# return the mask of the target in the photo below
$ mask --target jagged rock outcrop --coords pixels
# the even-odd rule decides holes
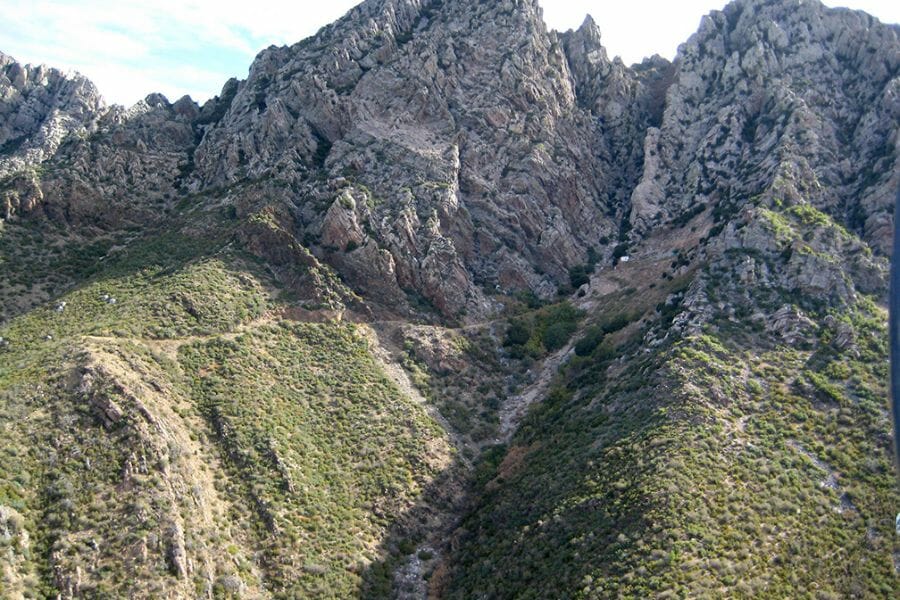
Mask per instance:
[[[6,55],[0,55],[0,177],[5,181],[0,196],[0,217],[7,219],[26,216],[48,218],[57,223],[73,226],[98,226],[106,230],[137,223],[146,224],[162,217],[162,212],[176,197],[185,177],[192,171],[192,152],[196,142],[194,123],[202,118],[199,107],[187,96],[173,104],[160,94],[152,94],[128,109],[115,105],[107,108],[96,86],[79,74],[68,74],[43,66],[22,65]]]
[[[560,34],[575,86],[578,103],[598,119],[601,137],[606,141],[609,162],[616,166],[609,174],[614,179],[609,191],[615,195],[616,206],[626,207],[632,191],[640,180],[645,164],[652,165],[655,159],[645,149],[645,139],[650,139],[649,129],[660,125],[665,104],[665,95],[675,73],[675,65],[662,57],[655,56],[631,67],[624,65],[620,58],[609,59],[602,42],[599,27],[589,15],[579,29]]]
[[[379,0],[362,3],[337,22],[325,28],[316,35],[290,47],[271,47],[261,52],[252,66],[247,81],[228,83],[221,95],[220,121],[208,132],[198,150],[196,160],[203,184],[219,184],[246,176],[258,175],[277,166],[280,170],[305,171],[324,160],[331,145],[348,130],[353,121],[347,97],[366,72],[388,61],[411,33],[428,1],[420,0]]]
[[[52,161],[37,173],[26,171],[13,177],[14,182],[24,181],[37,183],[37,191],[28,197],[29,202],[7,202],[7,215],[39,212],[54,221],[75,226],[98,226],[107,230],[130,224],[146,224],[160,220],[179,194],[184,178],[191,168],[191,153],[195,144],[193,121],[198,115],[198,105],[186,97],[173,104],[160,94],[152,94],[127,110],[115,105],[96,122],[96,130],[84,139],[70,139],[59,147]]]
[[[484,311],[486,292],[528,290],[548,299],[567,281],[567,270],[607,251],[634,226],[630,241],[639,241],[655,228],[709,206],[727,220],[742,203],[756,196],[812,203],[886,251],[890,236],[890,188],[897,183],[898,28],[882,25],[862,13],[827,10],[818,3],[739,1],[705,18],[700,31],[682,48],[675,63],[656,57],[630,67],[606,55],[597,26],[589,17],[579,29],[561,34],[546,31],[536,0],[511,0],[473,5],[457,0],[368,0],[314,37],[290,47],[270,48],[259,54],[246,81],[232,80],[202,109],[186,98],[173,105],[156,95],[128,111],[114,107],[100,118],[85,109],[80,127],[97,132],[59,148],[44,143],[42,151],[64,166],[62,175],[20,173],[4,190],[5,218],[40,208],[53,218],[108,226],[159,219],[184,188],[199,193],[249,183],[293,212],[292,237],[340,272],[357,293],[380,281],[373,299],[405,312],[409,299],[422,298],[446,317]],[[7,79],[19,81],[21,68],[7,65]],[[348,197],[361,199],[352,211],[341,209]]]
[[[62,142],[71,136],[84,136],[92,132],[106,107],[96,87],[80,74],[66,74],[54,68],[20,64],[11,57],[0,53],[0,179],[25,167],[38,165],[48,158],[52,157]]]
[[[699,31],[680,49],[674,81],[667,94],[664,115],[658,131],[652,129],[647,139],[645,173],[632,198],[631,223],[643,233],[699,205],[737,206],[758,195],[791,200],[804,199],[848,225],[885,253],[889,251],[893,191],[900,181],[897,146],[900,109],[898,27],[880,24],[870,16],[857,11],[825,9],[819,2],[738,0],[704,18]]]
[[[365,239],[357,224],[339,222],[342,190],[335,192],[325,212],[309,197],[326,195],[328,184],[288,198],[301,216],[299,238],[317,232],[320,253],[358,289],[382,275],[395,292],[381,295],[401,304],[405,293],[420,295],[448,317],[465,308],[479,310],[483,289],[532,289],[548,297],[565,278],[568,267],[585,261],[586,250],[618,227],[606,214],[616,214],[606,175],[609,153],[593,119],[578,107],[573,83],[558,36],[546,32],[536,2],[503,2],[478,5],[454,2],[368,2],[314,38],[290,48],[268,49],[259,56],[246,83],[240,84],[223,119],[206,134],[197,151],[194,187],[271,172],[300,187],[312,172],[324,171],[326,179],[352,181],[369,189]],[[367,259],[360,263],[344,253],[350,240]]]

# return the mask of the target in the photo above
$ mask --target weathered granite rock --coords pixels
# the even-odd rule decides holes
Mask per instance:
[[[22,65],[11,57],[0,53],[0,178],[6,177],[21,169],[39,164],[54,154],[64,140],[71,136],[85,136],[94,130],[97,122],[105,111],[105,105],[96,87],[80,74],[66,74],[58,70],[41,65]]]
[[[716,220],[715,237],[752,201],[810,203],[886,254],[890,247],[892,190],[900,180],[897,154],[900,96],[898,27],[881,24],[861,12],[827,9],[818,2],[739,0],[709,15],[672,64],[658,56],[629,67],[605,52],[598,26],[589,18],[574,32],[547,31],[536,0],[506,0],[475,4],[458,0],[368,0],[316,35],[293,46],[265,49],[253,63],[246,81],[228,80],[220,95],[200,107],[186,97],[174,103],[155,93],[131,109],[105,108],[89,82],[45,68],[24,67],[2,56],[2,118],[0,172],[9,175],[0,191],[0,216],[6,219],[30,216],[103,229],[159,222],[185,192],[239,206],[243,218],[278,204],[283,234],[321,262],[335,268],[352,290],[394,311],[407,312],[422,298],[446,318],[483,312],[486,293],[529,290],[548,300],[567,284],[569,270],[593,256],[609,257],[618,242],[634,243],[709,209]],[[796,252],[789,269],[808,288],[851,294],[836,269]],[[882,276],[853,251],[859,289],[877,290]],[[738,245],[769,252],[772,238],[748,228]]]
[[[31,537],[26,526],[25,518],[19,511],[12,507],[0,505],[0,548],[4,548],[0,555],[0,582],[7,597],[17,600],[26,597],[24,592],[27,586],[27,580],[29,575],[28,560],[32,544]]]
[[[738,0],[704,18],[698,33],[680,48],[673,83],[668,91],[661,126],[647,135],[644,176],[633,197],[631,221],[641,233],[702,203],[710,205],[740,204],[760,195],[794,201],[805,200],[849,225],[882,251],[889,253],[893,191],[900,181],[897,145],[900,108],[900,56],[897,26],[883,25],[862,12],[827,9],[817,1],[760,2],[753,0]]]
[[[225,116],[209,128],[196,153],[195,189],[274,171],[298,184],[318,170],[326,178],[302,197],[284,197],[304,215],[304,233],[317,233],[322,257],[341,271],[358,291],[377,276],[396,272],[396,287],[426,298],[447,316],[481,306],[482,286],[492,290],[502,279],[549,296],[566,278],[568,268],[585,261],[587,249],[617,229],[615,204],[607,176],[610,153],[594,119],[577,104],[575,86],[558,35],[547,32],[535,1],[472,4],[461,2],[384,2],[366,2],[328,29],[292,48],[270,48],[257,57],[248,80],[239,84]],[[333,202],[325,212],[308,210],[309,197],[321,195],[336,178],[347,178],[367,188],[372,205],[364,233],[358,219]],[[367,270],[346,255],[346,246],[363,246],[366,240],[390,254],[394,267],[380,259]]]
[[[19,217],[47,218],[61,224],[80,226],[90,225],[108,229],[130,224],[148,224],[162,217],[164,208],[174,202],[184,177],[192,167],[191,153],[195,144],[195,135],[192,122],[200,112],[196,104],[186,96],[173,105],[161,94],[151,94],[128,110],[114,106],[90,117],[58,140],[41,142],[40,137],[28,138],[40,144],[40,151],[0,159],[0,171],[8,174],[7,184],[0,193],[0,207],[4,219]],[[85,83],[80,90],[93,88]]]
[[[803,341],[811,340],[816,327],[815,323],[794,306],[786,305],[771,315],[767,322],[767,327],[782,339],[789,345],[793,345]]]

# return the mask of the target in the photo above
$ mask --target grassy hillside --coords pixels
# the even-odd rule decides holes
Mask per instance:
[[[230,340],[218,339],[182,347],[178,355],[191,383],[191,392],[195,405],[206,420],[227,463],[227,492],[250,506],[258,520],[255,530],[269,587],[280,597],[351,597],[358,588],[359,576],[376,556],[375,549],[394,520],[415,502],[431,478],[450,464],[449,446],[440,427],[428,418],[424,408],[403,397],[371,357],[368,340],[352,325],[305,325],[284,323],[264,326]]]
[[[0,596],[7,597],[348,597],[358,594],[367,565],[382,558],[381,542],[436,474],[451,463],[452,452],[446,436],[423,406],[403,394],[384,372],[371,350],[373,342],[366,329],[321,318],[319,323],[293,322],[285,315],[315,316],[315,311],[295,311],[256,257],[241,252],[229,229],[206,227],[202,217],[128,241],[82,284],[0,327],[0,546]],[[58,258],[75,249],[61,244]]]
[[[402,589],[449,598],[760,597],[892,597],[900,551],[893,520],[900,502],[890,462],[885,312],[879,304],[885,270],[863,242],[819,210],[757,199],[715,226],[705,213],[630,250],[632,260],[598,274],[588,295],[541,304],[534,298],[498,298],[506,311],[455,330],[391,319],[364,326],[342,321],[342,307],[362,308],[350,317],[374,319],[360,300],[292,236],[287,213],[275,206],[256,207],[240,219],[218,205],[183,205],[164,229],[75,239],[27,222],[4,227],[5,297],[12,300],[0,338],[0,597],[384,598]],[[520,425],[518,414],[536,399]]]
[[[891,442],[886,385],[888,380],[886,313],[873,299],[857,292],[845,304],[810,296],[802,289],[803,277],[747,286],[736,267],[750,256],[757,272],[791,273],[791,253],[785,252],[782,239],[798,252],[847,270],[838,274],[847,281],[853,281],[850,258],[840,253],[854,245],[845,230],[815,211],[794,208],[769,211],[769,221],[762,221],[763,250],[743,251],[741,248],[714,259],[697,281],[706,283],[697,297],[716,298],[703,332],[669,329],[690,311],[682,295],[660,304],[643,322],[611,336],[594,330],[583,338],[582,351],[568,361],[543,403],[534,406],[510,443],[484,454],[479,468],[479,500],[459,529],[450,573],[432,586],[447,598],[770,597],[894,597],[900,542],[894,532],[894,518],[900,505],[891,459]],[[806,316],[798,316],[787,331],[772,317],[785,302],[803,302]],[[587,319],[608,322],[608,304]],[[797,304],[786,314],[804,315]]]
[[[851,359],[833,351],[826,342],[807,352],[777,348],[759,353],[727,346],[711,337],[690,338],[649,359],[633,363],[613,381],[591,389],[576,386],[578,370],[609,367],[573,365],[543,405],[534,410],[510,446],[497,454],[484,477],[482,502],[464,525],[457,574],[450,587],[449,597],[559,597],[560,588],[580,597],[682,595],[715,597],[729,589],[739,596],[890,597],[895,583],[893,556],[898,549],[892,521],[899,498],[891,467],[887,417],[883,402],[885,362]],[[883,352],[883,329],[878,312],[859,315],[868,325],[861,342]]]

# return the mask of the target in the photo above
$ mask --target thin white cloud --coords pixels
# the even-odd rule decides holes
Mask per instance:
[[[109,101],[129,105],[155,90],[175,99],[187,92],[200,101],[218,93],[228,77],[244,77],[254,56],[266,46],[296,43],[346,13],[358,0],[297,0],[291,3],[280,0],[157,0],[153,2],[91,0],[0,0],[0,49],[22,61],[80,71],[94,81]],[[655,52],[672,57],[678,45],[695,31],[702,15],[725,4],[725,0],[681,0],[672,3],[653,0],[542,0],[548,26],[561,30],[579,26],[586,13],[591,13],[599,25],[610,53],[632,63]],[[900,22],[900,2],[880,0],[846,0],[845,4],[865,10],[888,22]]]

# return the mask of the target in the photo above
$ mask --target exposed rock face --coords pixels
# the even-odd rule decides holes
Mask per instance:
[[[791,306],[785,305],[773,314],[767,324],[770,329],[784,340],[787,344],[792,345],[808,337],[807,332],[815,328],[815,323],[808,318],[802,312]]]
[[[742,219],[728,226],[720,239],[721,247],[713,251],[714,256],[720,252],[726,256],[731,251],[744,255],[746,263],[757,265],[742,276],[743,284],[749,286],[774,286],[793,291],[803,297],[816,298],[835,306],[848,304],[854,299],[856,287],[867,293],[879,293],[886,290],[887,274],[883,265],[859,241],[854,239],[840,226],[833,224],[828,228],[824,215],[820,213],[823,222],[819,228],[813,228],[809,222],[804,226],[803,220],[779,222],[772,212],[765,209],[746,211]],[[807,215],[805,206],[801,205],[787,212]]]
[[[182,524],[174,520],[165,525],[166,549],[166,558],[170,572],[180,579],[186,578],[188,574],[188,570],[186,561],[185,540],[185,536]]]
[[[485,292],[529,290],[548,298],[567,280],[567,270],[586,261],[589,249],[601,254],[633,225],[632,241],[698,207],[712,206],[724,214],[755,196],[807,201],[858,231],[884,252],[890,242],[890,188],[897,183],[897,118],[900,113],[897,28],[881,25],[863,13],[827,10],[816,2],[760,2],[740,0],[705,18],[674,64],[657,57],[631,67],[607,57],[597,26],[590,18],[575,32],[546,32],[536,0],[511,0],[473,5],[459,0],[368,0],[315,36],[291,47],[270,48],[259,54],[246,81],[229,80],[220,96],[200,108],[186,98],[173,105],[157,94],[129,110],[105,110],[90,83],[42,68],[28,70],[4,56],[8,121],[3,137],[22,147],[4,163],[5,173],[20,171],[4,192],[4,218],[40,210],[58,220],[113,226],[158,219],[182,189],[201,192],[253,181],[270,202],[283,203],[294,215],[289,234],[335,268],[361,293],[380,281],[372,299],[403,311],[409,297],[421,297],[446,317],[483,310]],[[26,155],[33,164],[53,155],[65,169],[40,176],[21,172]]]
[[[674,83],[669,89],[661,128],[648,134],[644,177],[632,196],[631,222],[643,232],[700,204],[737,205],[759,194],[792,200],[803,198],[849,225],[887,253],[891,236],[888,230],[894,190],[899,182],[897,125],[900,108],[898,27],[882,25],[864,13],[845,10],[827,10],[818,2],[764,2],[740,0],[704,18],[699,31],[680,49]]]
[[[659,126],[664,108],[666,91],[671,84],[676,66],[664,58],[655,56],[629,68],[617,57],[610,61],[601,42],[600,29],[590,16],[582,26],[561,36],[575,86],[578,103],[597,118],[601,136],[606,142],[609,162],[616,166],[609,174],[612,180],[609,192],[615,195],[617,207],[627,207],[631,192],[640,180],[642,171],[655,169],[657,159],[646,146],[653,144],[655,127]]]
[[[91,132],[106,108],[95,86],[80,74],[68,75],[55,69],[42,66],[22,65],[7,55],[0,53],[0,179],[26,166],[37,165],[54,154],[64,139],[74,135],[83,136]]]
[[[84,140],[69,140],[58,149],[52,166],[35,175],[27,173],[19,176],[38,180],[40,196],[27,204],[11,202],[8,213],[40,211],[53,220],[76,225],[98,225],[108,229],[130,224],[151,222],[163,216],[163,210],[174,201],[185,176],[190,169],[191,155],[195,142],[192,121],[198,113],[198,106],[187,97],[172,105],[160,94],[152,94],[126,111],[115,105],[96,124],[96,130]],[[65,168],[54,168],[62,162]]]
[[[477,5],[455,2],[367,2],[315,38],[291,48],[269,49],[259,56],[246,83],[240,84],[225,118],[208,132],[197,151],[195,187],[273,171],[298,185],[312,172],[323,169],[329,179],[344,178],[370,189],[366,236],[339,208],[346,192],[338,190],[324,218],[320,209],[310,210],[308,196],[285,198],[301,211],[304,232],[319,232],[322,251],[358,289],[377,275],[388,274],[398,299],[404,291],[421,295],[448,316],[479,304],[480,287],[530,288],[549,296],[571,266],[584,261],[586,249],[616,228],[606,213],[616,213],[605,176],[609,152],[597,134],[596,122],[577,106],[574,84],[557,34],[547,33],[535,2],[502,2]],[[368,271],[346,256],[327,256],[335,247],[342,252],[350,241],[370,258]]]

